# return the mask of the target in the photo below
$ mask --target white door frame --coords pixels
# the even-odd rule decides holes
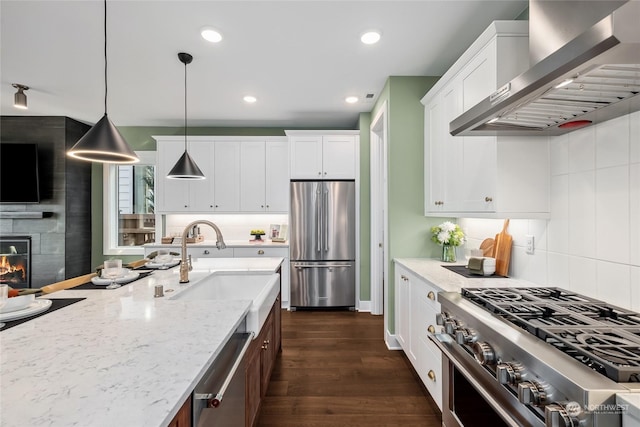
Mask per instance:
[[[371,246],[370,250],[371,260],[371,314],[384,314],[385,334],[388,330],[388,310],[384,309],[385,302],[388,301],[388,285],[389,281],[388,274],[388,244],[387,240],[388,230],[388,219],[387,206],[388,202],[387,191],[387,157],[388,135],[388,108],[386,100],[370,124],[370,155],[371,221]]]

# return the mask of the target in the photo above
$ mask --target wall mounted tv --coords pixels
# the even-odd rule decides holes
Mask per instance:
[[[40,203],[40,197],[39,168],[38,155],[38,148],[37,144],[29,143],[0,143],[0,203]]]

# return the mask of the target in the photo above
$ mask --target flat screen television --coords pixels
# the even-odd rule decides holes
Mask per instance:
[[[40,203],[40,197],[39,168],[38,155],[38,148],[37,144],[29,143],[0,143],[0,203]]]

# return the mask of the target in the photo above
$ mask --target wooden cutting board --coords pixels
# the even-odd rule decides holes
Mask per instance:
[[[484,257],[493,257],[494,253],[494,239],[492,238],[488,238],[484,240],[483,241],[479,247],[480,251],[481,249]]]
[[[505,219],[502,231],[495,236],[494,247],[494,257],[496,260],[496,269],[495,274],[503,276],[507,276],[508,273],[512,246],[512,236],[506,232],[509,224],[509,219]]]

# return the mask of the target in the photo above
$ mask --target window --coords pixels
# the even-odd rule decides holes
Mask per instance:
[[[141,245],[155,241],[156,226],[155,201],[155,174],[156,152],[145,151],[136,153],[142,161],[133,165],[124,165],[104,164],[104,254],[136,255],[145,253]]]

